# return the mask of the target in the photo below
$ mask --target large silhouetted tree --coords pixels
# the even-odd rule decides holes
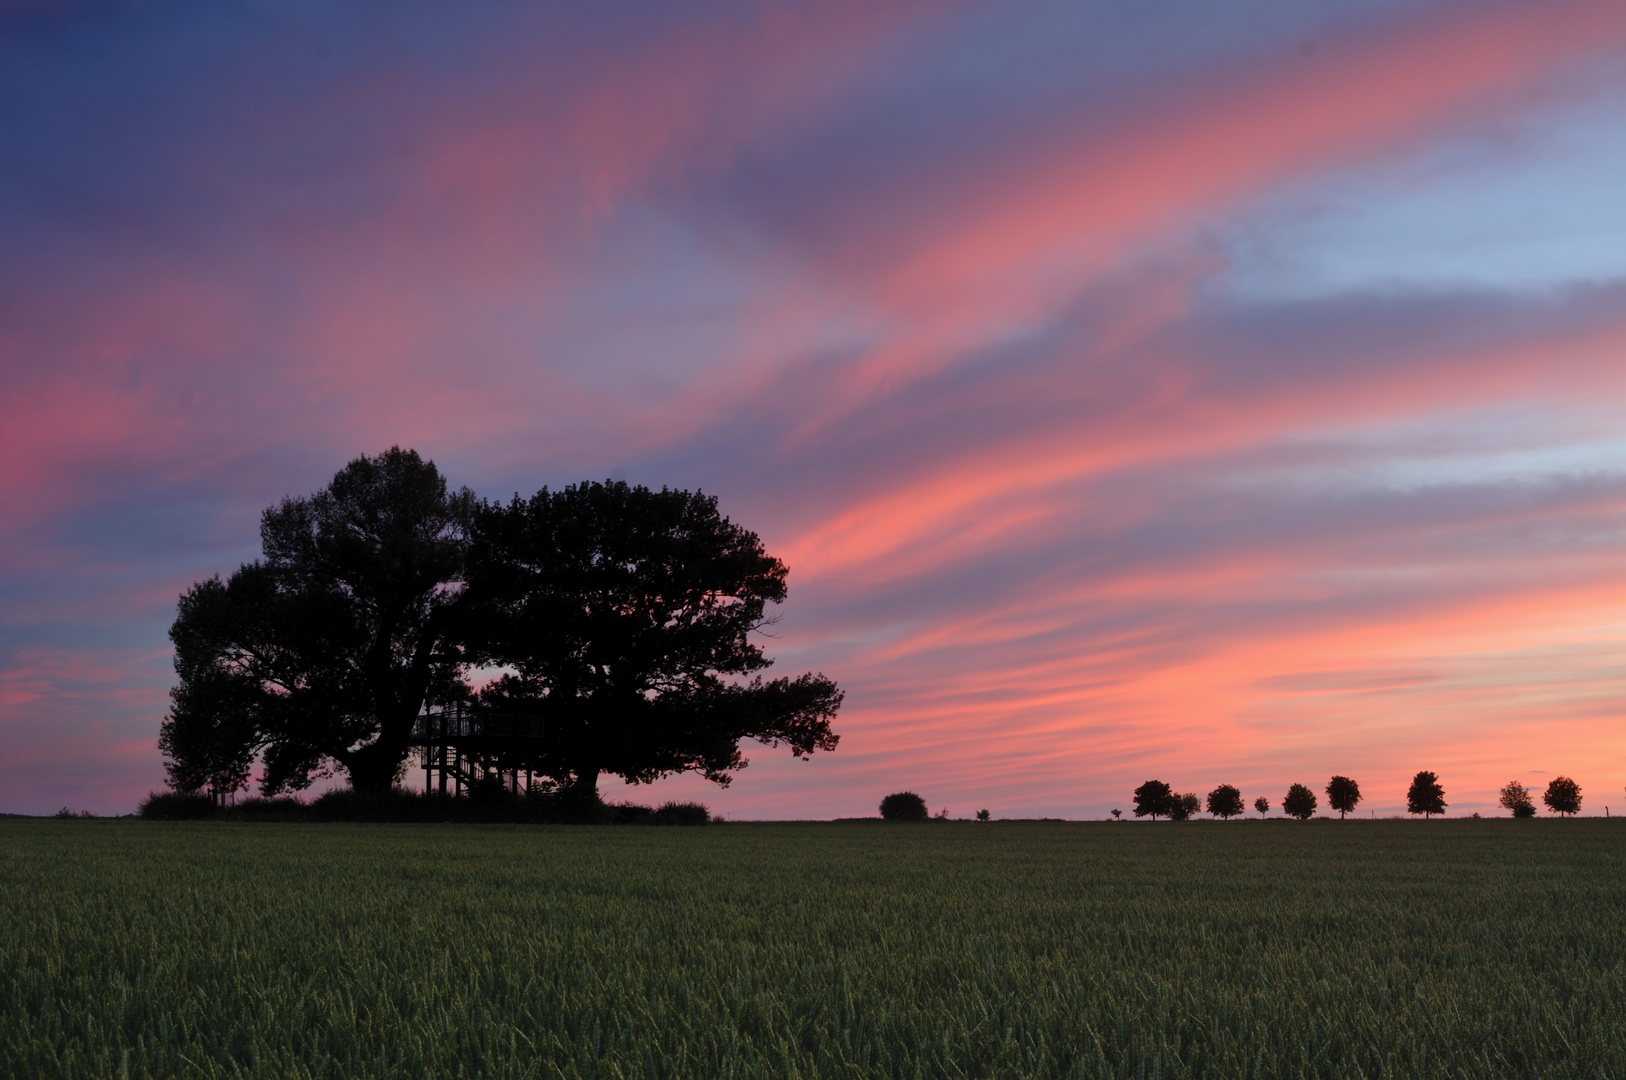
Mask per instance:
[[[1347,813],[1354,811],[1362,796],[1357,782],[1347,777],[1336,775],[1331,778],[1325,790],[1332,810],[1339,811],[1341,821]]]
[[[1291,785],[1282,802],[1282,810],[1290,816],[1303,820],[1313,817],[1318,805],[1318,799],[1314,792],[1306,785],[1296,783]]]
[[[357,790],[385,790],[395,781],[407,758],[412,725],[428,697],[457,688],[461,654],[452,631],[474,498],[466,491],[451,493],[435,466],[413,452],[394,448],[374,458],[357,458],[342,469],[325,489],[307,498],[288,498],[265,512],[261,522],[262,559],[242,566],[226,580],[201,581],[183,594],[171,633],[179,682],[160,737],[173,783],[182,789],[244,777],[255,750],[264,749],[266,792],[303,788],[328,766],[338,766]]]
[[[588,483],[500,507],[478,503],[466,489],[451,493],[433,463],[398,448],[347,464],[325,490],[266,510],[261,527],[263,558],[222,579],[200,582],[183,594],[172,631],[179,682],[159,735],[173,785],[224,794],[242,787],[256,753],[264,753],[266,793],[303,788],[334,766],[359,790],[387,790],[404,768],[415,722],[427,704],[470,700],[465,668],[474,659],[512,669],[480,696],[475,708],[540,715],[543,731],[525,764],[584,797],[594,797],[601,772],[642,783],[675,772],[696,771],[722,784],[744,764],[741,739],[788,745],[798,757],[836,747],[829,723],[843,696],[823,675],[742,681],[770,663],[750,635],[766,623],[765,606],[784,599],[786,571],[753,534],[719,515],[715,499],[696,493]]]
[[[1408,812],[1414,814],[1423,814],[1426,819],[1434,813],[1443,814],[1448,804],[1444,801],[1444,791],[1436,774],[1428,770],[1423,770],[1416,774],[1407,792],[1407,802]]]
[[[1552,779],[1543,795],[1543,801],[1552,812],[1562,815],[1573,815],[1579,813],[1582,801],[1581,788],[1574,780],[1564,776],[1559,776]]]
[[[1150,816],[1154,821],[1160,816],[1169,816],[1174,812],[1176,796],[1168,784],[1157,780],[1148,780],[1134,790],[1132,797],[1134,808],[1133,812],[1136,817]]]
[[[1206,806],[1208,813],[1226,820],[1244,812],[1244,803],[1239,789],[1230,784],[1221,784],[1208,794]]]
[[[765,610],[785,598],[787,567],[766,552],[758,536],[719,514],[716,499],[701,493],[595,482],[579,484],[480,510],[470,562],[469,645],[481,661],[513,669],[479,697],[484,706],[543,717],[544,745],[530,766],[584,798],[595,798],[597,781],[605,772],[638,784],[679,772],[696,772],[723,786],[747,762],[740,750],[741,739],[788,746],[797,757],[835,748],[838,738],[829,727],[843,693],[822,674],[738,681],[772,664],[752,635],[768,622]]]
[[[1537,812],[1530,793],[1520,782],[1513,780],[1503,787],[1499,794],[1499,804],[1511,812],[1514,818],[1534,818]]]

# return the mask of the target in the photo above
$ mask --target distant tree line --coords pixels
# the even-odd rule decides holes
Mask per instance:
[[[1148,780],[1133,791],[1134,816],[1186,820],[1204,808],[1214,817],[1226,820],[1244,813],[1244,798],[1239,788],[1224,783],[1209,792],[1204,803],[1194,793],[1180,794],[1164,781]],[[1428,817],[1446,812],[1445,791],[1435,772],[1424,769],[1415,775],[1406,793],[1407,812]],[[1553,813],[1569,816],[1580,812],[1581,788],[1574,780],[1560,775],[1551,781],[1541,799]],[[1331,778],[1325,788],[1329,807],[1343,817],[1354,811],[1363,798],[1358,782],[1340,774]],[[1280,801],[1284,814],[1304,821],[1314,816],[1320,803],[1315,792],[1305,784],[1293,783]],[[1531,793],[1515,780],[1502,789],[1499,803],[1517,818],[1533,817],[1537,813]],[[1253,807],[1262,817],[1271,810],[1270,800],[1261,795],[1254,799]]]
[[[262,762],[264,795],[304,790],[318,777],[341,775],[357,791],[386,792],[403,777],[420,715],[438,706],[537,719],[541,735],[527,741],[520,765],[558,790],[592,800],[604,773],[635,783],[690,771],[723,785],[745,764],[741,740],[788,746],[798,758],[838,745],[830,724],[844,696],[822,673],[766,680],[755,674],[771,664],[753,635],[771,621],[765,609],[785,599],[787,568],[751,532],[720,514],[715,497],[694,492],[588,481],[500,504],[450,489],[435,465],[411,450],[394,449],[348,463],[324,490],[268,508],[261,520],[262,558],[193,586],[181,596],[172,632],[178,681],[158,738],[172,787],[181,792],[231,793],[246,787],[254,762]],[[469,677],[477,669],[499,675],[478,689]]]

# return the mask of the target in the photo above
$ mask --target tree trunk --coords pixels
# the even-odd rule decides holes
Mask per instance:
[[[579,768],[575,770],[575,777],[567,791],[567,798],[572,802],[588,806],[596,805],[599,799],[596,787],[601,770],[595,766],[591,768]]]
[[[410,749],[403,737],[393,737],[387,732],[374,742],[348,755],[343,763],[349,776],[352,789],[361,792],[383,792],[391,789]]]

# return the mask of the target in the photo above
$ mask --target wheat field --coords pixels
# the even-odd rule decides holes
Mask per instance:
[[[1618,1077],[1626,1075],[1626,829],[1613,820],[1417,822],[734,824],[691,829],[41,821],[0,822],[0,1077],[82,1077]]]

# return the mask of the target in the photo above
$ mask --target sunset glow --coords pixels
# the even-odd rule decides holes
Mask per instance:
[[[1278,5],[835,2],[796,6],[743,2],[660,7],[0,4],[0,812],[126,811],[164,779],[155,739],[173,677],[166,634],[181,589],[257,556],[260,510],[323,485],[351,457],[409,445],[488,498],[603,477],[707,491],[791,567],[769,674],[822,670],[847,690],[839,750],[803,762],[762,748],[726,792],[693,777],[663,781],[637,798],[699,797],[728,818],[872,815],[882,794],[908,788],[955,815],[1102,817],[1148,777],[1203,794],[1223,781],[1278,802],[1290,783],[1355,776],[1375,815],[1401,813],[1412,773],[1438,771],[1452,813],[1493,812],[1503,783],[1574,776],[1590,813],[1626,812],[1626,22],[1616,0]]]

